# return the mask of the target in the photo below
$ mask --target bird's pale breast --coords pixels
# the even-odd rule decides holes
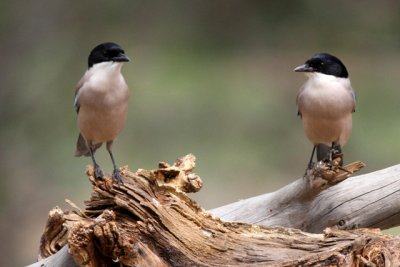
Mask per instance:
[[[320,143],[330,144],[333,142],[337,142],[343,145],[346,143],[351,133],[352,125],[352,114],[354,107],[354,97],[352,93],[350,84],[348,80],[334,78],[329,82],[322,83],[317,79],[310,79],[305,85],[298,95],[298,108],[302,116],[302,120],[305,132],[309,140],[315,144]]]
[[[79,95],[80,110],[78,116],[78,125],[83,136],[88,140],[97,143],[109,141],[113,140],[124,127],[127,115],[128,103],[128,88],[122,75],[118,72],[113,75],[109,75],[100,73],[91,76],[85,83],[80,90]]]

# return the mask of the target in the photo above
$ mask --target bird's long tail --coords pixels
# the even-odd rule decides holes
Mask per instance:
[[[331,147],[332,146],[330,146],[323,144],[317,144],[316,152],[317,152],[317,162],[327,160],[329,159],[329,155]]]
[[[80,133],[78,137],[76,149],[75,155],[76,157],[85,156],[87,157],[90,156],[90,152],[85,140],[81,133]],[[93,146],[93,152],[97,150],[102,144],[103,143],[98,143]]]

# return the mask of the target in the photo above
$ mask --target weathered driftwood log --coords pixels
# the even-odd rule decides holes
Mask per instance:
[[[267,226],[282,226],[300,229],[304,231],[317,233],[328,227],[336,227],[340,229],[371,228],[378,228],[385,229],[400,225],[400,165],[393,166],[382,170],[346,179],[350,174],[338,169],[335,175],[330,175],[331,171],[326,172],[327,165],[318,164],[315,169],[316,171],[304,178],[301,178],[277,191],[243,200],[212,210],[210,211],[224,220],[238,221]],[[356,162],[344,167],[352,173],[364,165],[360,162]]]
[[[93,185],[93,192],[90,200],[86,202],[86,210],[62,211],[57,208],[51,210],[40,248],[40,259],[48,258],[31,266],[75,266],[65,255],[67,245],[71,256],[79,266],[266,266],[386,266],[400,266],[400,239],[384,235],[377,230],[365,229],[346,231],[330,228],[319,234],[306,233],[295,229],[279,227],[271,228],[243,223],[223,221],[203,209],[186,195],[186,192],[199,191],[202,183],[199,177],[191,172],[194,167],[194,156],[190,155],[180,159],[172,166],[165,163],[160,164],[159,169],[152,171],[140,170],[134,174],[126,169],[122,169],[124,185],[113,184],[111,178],[100,182],[94,178],[92,168],[88,169],[89,178]],[[322,189],[348,176],[351,171],[340,170],[337,166],[320,165],[310,177],[313,191],[305,195],[310,204]],[[289,209],[291,200],[300,198],[287,196],[287,201],[281,201]],[[65,257],[65,262],[54,265],[53,260]],[[355,170],[362,165],[358,164],[352,165]],[[298,195],[304,195],[300,188]]]

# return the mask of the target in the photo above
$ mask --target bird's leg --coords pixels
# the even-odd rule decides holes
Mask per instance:
[[[94,170],[95,178],[98,179],[103,179],[103,173],[100,167],[97,163],[95,159],[94,154],[93,146],[92,142],[87,142],[87,143],[90,153],[91,158],[94,166]]]
[[[312,151],[310,159],[308,165],[308,169],[311,169],[313,164],[313,159],[317,145],[314,145]]]
[[[329,150],[329,154],[328,152],[329,158],[329,162],[332,162],[334,151],[335,148],[334,147],[335,143],[333,141],[330,149]]]
[[[312,151],[310,159],[305,172],[304,176],[306,176],[309,169],[310,170],[311,170],[313,166],[313,159],[317,145],[314,145]]]
[[[111,158],[113,166],[113,169],[112,178],[119,183],[123,184],[122,177],[119,170],[116,165],[112,151],[112,147],[113,141],[108,141],[106,145],[106,146]]]

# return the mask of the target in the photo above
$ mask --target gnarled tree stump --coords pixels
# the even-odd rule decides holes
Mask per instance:
[[[202,185],[200,177],[191,171],[195,166],[195,159],[193,155],[186,155],[171,166],[166,163],[160,163],[158,169],[150,171],[142,170],[132,173],[126,168],[121,169],[124,180],[123,185],[114,184],[110,177],[101,182],[93,177],[93,168],[88,168],[87,173],[93,186],[91,198],[87,201],[85,210],[62,211],[58,207],[50,211],[49,218],[41,242],[39,258],[43,261],[30,266],[85,266],[334,266],[400,266],[400,239],[385,235],[376,229],[341,230],[336,228],[326,228],[323,233],[309,233],[286,227],[292,225],[303,225],[310,220],[304,212],[308,206],[316,206],[315,201],[323,190],[349,177],[351,173],[362,167],[360,162],[341,168],[336,165],[318,164],[308,176],[276,192],[274,204],[272,194],[266,198],[275,206],[269,210],[267,205],[263,207],[272,214],[272,222],[281,222],[279,227],[268,227],[240,222],[230,222],[222,220],[214,215],[219,214],[226,218],[240,220],[257,218],[253,211],[262,207],[259,197],[251,201],[240,202],[208,212],[188,197],[186,193],[198,191]],[[290,211],[295,220],[299,220],[299,212],[303,212],[304,218],[298,222],[290,221]],[[326,222],[313,222],[319,226],[311,229],[320,229]],[[67,251],[68,246],[70,257],[66,256]],[[60,262],[60,256],[66,259]]]

